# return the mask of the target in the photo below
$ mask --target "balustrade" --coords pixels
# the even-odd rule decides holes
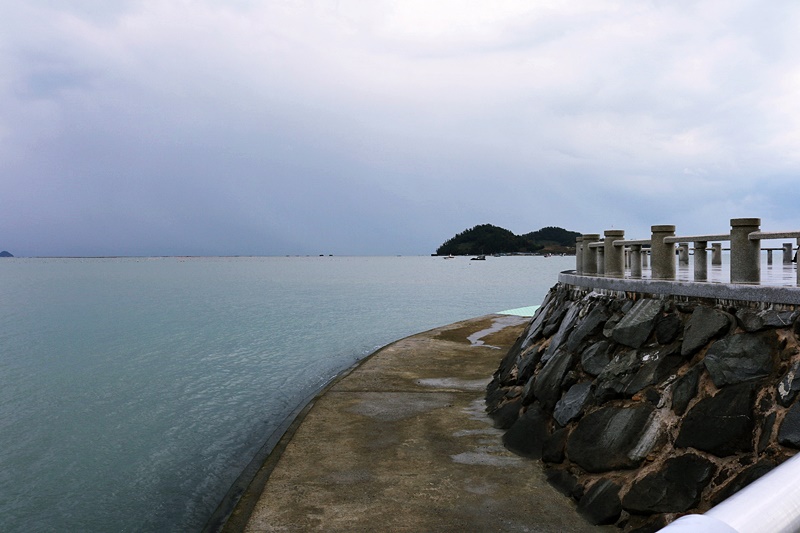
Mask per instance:
[[[601,240],[600,234],[584,234],[576,240],[576,273],[589,276],[623,277],[642,278],[644,268],[648,267],[648,251],[651,258],[650,278],[656,280],[676,280],[676,251],[678,264],[688,267],[691,250],[694,256],[693,281],[708,282],[708,244],[711,243],[711,266],[722,265],[722,242],[730,242],[730,282],[734,284],[761,284],[761,251],[767,251],[767,264],[772,266],[772,251],[777,250],[782,251],[782,264],[791,266],[793,262],[793,244],[785,241],[780,248],[761,248],[762,240],[794,238],[800,247],[800,231],[776,232],[762,232],[760,218],[738,218],[730,220],[731,233],[687,236],[676,236],[674,225],[651,225],[651,238],[640,240],[624,240],[624,230],[613,229],[605,231]],[[796,283],[800,286],[800,268],[796,275]]]

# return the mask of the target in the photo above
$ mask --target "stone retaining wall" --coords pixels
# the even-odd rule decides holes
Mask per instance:
[[[800,402],[795,401],[800,390],[800,311],[796,307],[591,290],[558,283],[550,292],[522,335],[503,360],[487,390],[487,408],[496,426],[507,430],[502,440],[507,448],[521,455],[542,460],[550,482],[578,502],[579,509],[593,524],[614,524],[628,531],[654,531],[685,513],[703,512],[793,455],[800,446]]]

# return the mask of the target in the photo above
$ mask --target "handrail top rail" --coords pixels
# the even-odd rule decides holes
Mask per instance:
[[[709,234],[707,235],[681,236],[665,237],[663,241],[666,243],[693,242],[723,241],[730,241],[730,234]]]
[[[772,232],[768,232],[758,231],[756,232],[752,232],[748,234],[748,238],[751,240],[782,239],[783,238],[800,238],[800,231]]]
[[[613,243],[614,246],[619,246],[640,245],[651,245],[651,239],[640,239],[638,240],[614,240]]]

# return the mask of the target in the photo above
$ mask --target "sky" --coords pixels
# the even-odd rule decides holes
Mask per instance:
[[[0,249],[21,256],[168,255],[427,255],[456,233],[487,222],[521,234],[552,225],[587,234],[622,228],[628,238],[647,238],[654,224],[675,224],[679,235],[728,232],[731,218],[761,217],[763,231],[800,230],[800,3],[791,1],[421,0],[0,0]]]

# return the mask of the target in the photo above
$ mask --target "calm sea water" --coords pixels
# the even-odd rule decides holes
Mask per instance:
[[[303,399],[344,369],[382,345],[405,336],[462,319],[540,303],[560,271],[574,267],[574,257],[505,257],[476,261],[422,257],[315,257],[303,258],[0,259],[0,531],[199,531],[236,478],[269,436]]]

